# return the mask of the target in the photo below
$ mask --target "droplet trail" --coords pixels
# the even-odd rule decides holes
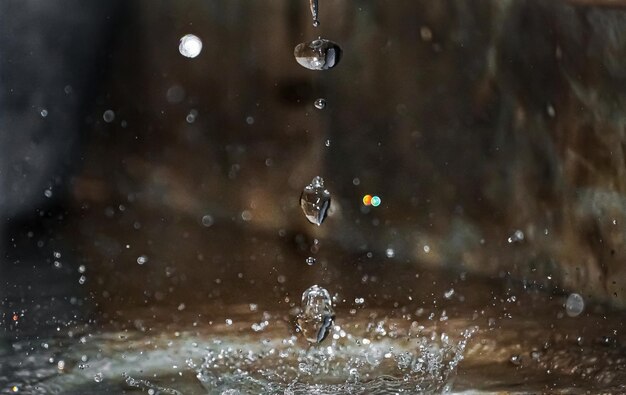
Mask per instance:
[[[319,7],[318,4],[318,0],[309,0],[311,13],[312,14],[313,24],[314,27],[318,27],[320,23],[319,21],[318,14]]]
[[[318,38],[318,39],[298,44],[294,49],[294,56],[297,62],[302,66],[311,70],[326,70],[335,67],[339,62],[342,55],[342,51],[338,44],[326,39]]]
[[[300,203],[302,210],[308,221],[316,225],[320,226],[327,216],[331,201],[331,196],[329,191],[324,186],[324,182],[322,177],[316,176],[311,183],[304,188],[300,198]]]

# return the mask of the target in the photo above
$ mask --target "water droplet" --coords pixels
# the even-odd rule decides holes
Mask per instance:
[[[508,238],[507,240],[509,243],[520,242],[524,240],[525,236],[522,230],[516,230],[513,235]]]
[[[330,147],[331,143],[331,141],[332,140],[329,139],[325,140],[325,145],[326,147]]]
[[[444,297],[447,299],[451,299],[455,292],[455,291],[453,288],[449,290],[444,292]]]
[[[106,123],[110,123],[114,121],[115,117],[115,115],[114,111],[110,110],[106,110],[103,114],[103,119]]]
[[[179,48],[179,52],[184,56],[188,58],[193,58],[197,57],[200,53],[202,49],[202,42],[200,38],[192,34],[187,34],[180,39]]]
[[[580,294],[576,293],[571,293],[568,297],[566,301],[566,311],[567,315],[571,317],[575,317],[579,315],[583,312],[584,308],[584,299]]]
[[[143,264],[147,263],[148,259],[149,258],[145,255],[142,255],[137,258],[137,262],[139,265],[143,265]]]
[[[521,361],[521,356],[516,354],[517,355],[512,355],[509,360],[513,365],[517,366],[521,365],[522,359]]]
[[[44,196],[48,198],[50,198],[54,195],[53,194],[51,189],[46,189],[44,192]]]
[[[387,258],[391,258],[395,257],[395,251],[394,249],[390,247],[391,248],[387,248],[385,253],[386,253]]]
[[[318,27],[320,23],[319,21],[318,14],[319,8],[318,4],[318,0],[309,0],[310,4],[310,8],[312,16],[313,21],[313,25],[314,27]]]
[[[324,188],[324,180],[318,176],[313,179],[311,183],[305,187],[301,195],[300,202],[301,207],[306,217],[310,222],[319,226],[325,220],[331,201],[330,192]]]
[[[319,98],[315,100],[314,105],[317,109],[321,110],[325,108],[326,104],[326,100],[323,98]]]
[[[209,227],[213,225],[214,221],[213,217],[210,215],[204,215],[202,218],[202,225],[206,227]]]
[[[338,64],[341,58],[342,52],[341,48],[335,43],[329,40],[319,38],[315,40],[298,44],[294,50],[294,55],[298,63],[305,68],[312,70],[326,70],[332,68]]]
[[[300,333],[311,343],[320,343],[327,337],[332,327],[335,316],[332,306],[332,300],[328,291],[317,285],[313,285],[302,293],[302,311],[297,318],[297,327]]]
[[[306,263],[310,266],[314,265],[316,263],[316,259],[313,257],[310,257],[306,258]]]
[[[193,109],[192,108],[186,117],[186,122],[191,124],[191,123],[195,122],[196,119],[198,114],[197,110]]]
[[[43,118],[47,117],[48,113],[47,109],[41,109],[40,112],[40,116]]]
[[[100,372],[99,372],[94,375],[94,381],[97,383],[101,383],[103,380],[103,374]]]

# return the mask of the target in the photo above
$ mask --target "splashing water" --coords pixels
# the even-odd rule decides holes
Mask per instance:
[[[325,219],[331,202],[331,196],[329,191],[324,186],[324,182],[322,177],[316,176],[311,183],[305,187],[301,195],[300,202],[301,207],[308,221],[316,225],[320,226]]]
[[[320,23],[319,21],[318,14],[318,9],[319,11],[318,4],[318,0],[309,0],[311,13],[312,14],[313,24],[314,27],[318,27]]]
[[[294,55],[297,62],[302,66],[311,70],[326,70],[335,67],[341,59],[342,51],[338,44],[326,39],[318,38],[318,39],[298,44],[294,50]]]
[[[328,335],[332,327],[335,315],[332,305],[332,300],[328,291],[324,288],[314,285],[303,292],[302,297],[302,311],[297,318],[297,330],[311,343],[321,343]]]

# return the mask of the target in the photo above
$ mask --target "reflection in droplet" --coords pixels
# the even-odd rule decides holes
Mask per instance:
[[[319,98],[315,100],[314,105],[317,109],[321,110],[325,108],[326,104],[326,100],[323,98]]]
[[[193,58],[197,57],[200,53],[202,49],[202,42],[200,38],[192,34],[187,34],[180,39],[179,48],[179,52],[184,56],[189,58]]]
[[[571,293],[568,297],[566,301],[566,311],[567,315],[571,317],[575,317],[579,315],[583,312],[584,308],[584,299],[580,294],[576,293]]]
[[[312,70],[326,70],[332,68],[338,64],[341,58],[342,52],[341,48],[335,43],[329,40],[319,38],[315,40],[298,44],[294,50],[294,55],[298,63],[305,68]]]
[[[302,293],[302,311],[297,318],[297,330],[311,343],[320,343],[327,337],[332,327],[334,321],[335,315],[332,305],[332,300],[328,291],[317,285],[313,285]]]
[[[319,21],[318,14],[319,7],[318,6],[318,0],[309,0],[310,4],[310,8],[312,16],[313,21],[313,25],[314,27],[318,27],[320,23]]]
[[[319,226],[325,219],[327,215],[331,200],[331,196],[329,191],[325,189],[323,178],[318,176],[313,179],[311,183],[305,187],[301,195],[300,202],[301,207],[307,219],[312,223]]]

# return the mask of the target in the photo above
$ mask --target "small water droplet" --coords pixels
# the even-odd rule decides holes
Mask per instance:
[[[317,109],[321,110],[325,108],[326,104],[326,100],[323,98],[319,98],[315,100],[314,105]]]
[[[190,123],[194,123],[196,119],[198,114],[197,110],[193,109],[192,108],[186,117],[186,122],[192,124]]]
[[[206,227],[209,227],[213,225],[214,221],[213,217],[210,215],[204,215],[202,218],[202,225]]]
[[[331,141],[332,140],[329,139],[325,140],[325,145],[326,147],[330,147],[331,143]]]
[[[51,189],[46,189],[44,192],[44,196],[48,198],[50,198],[54,195],[53,194]]]
[[[385,253],[386,253],[387,258],[391,258],[395,257],[395,251],[394,249],[390,247],[391,248],[387,248]]]
[[[146,255],[142,255],[137,258],[137,263],[140,265],[142,265],[148,262],[148,257]]]
[[[184,56],[188,58],[193,58],[197,57],[200,53],[202,49],[202,42],[200,38],[192,34],[187,34],[180,39],[179,48],[179,52]]]
[[[311,183],[305,187],[301,195],[300,202],[301,207],[307,219],[310,222],[316,225],[320,226],[325,219],[331,202],[330,192],[324,188],[324,182],[322,177],[316,176]]]
[[[311,343],[321,343],[329,334],[333,324],[335,316],[332,306],[332,300],[328,291],[317,285],[313,285],[302,293],[302,311],[297,318],[297,327],[300,333]]]
[[[309,0],[310,5],[310,9],[312,16],[313,21],[313,25],[314,27],[318,27],[320,23],[319,21],[318,14],[319,11],[318,0]]]
[[[576,293],[571,293],[568,297],[566,301],[566,311],[567,315],[571,317],[575,317],[579,315],[583,312],[584,308],[584,299],[580,294]]]
[[[115,115],[114,111],[110,110],[106,110],[103,114],[103,119],[106,123],[110,123],[114,121],[115,117]]]
[[[516,354],[517,355],[513,355],[510,357],[510,361],[513,365],[517,366],[521,365],[521,356]]]
[[[332,68],[338,64],[341,58],[342,52],[341,48],[335,43],[329,40],[320,38],[311,41],[298,44],[294,50],[294,55],[298,63],[305,68],[312,70],[326,70]]]
[[[524,240],[525,236],[522,230],[516,230],[513,235],[508,238],[507,240],[509,243],[520,242]]]
[[[41,109],[40,112],[40,116],[43,118],[47,117],[48,113],[47,109]]]
[[[101,383],[103,380],[103,374],[100,372],[99,372],[94,375],[94,381],[97,383]]]
[[[316,259],[313,257],[310,257],[306,258],[306,263],[310,266],[314,265],[316,263]]]
[[[447,299],[451,299],[455,292],[456,291],[452,288],[449,290],[444,292],[444,297]]]

